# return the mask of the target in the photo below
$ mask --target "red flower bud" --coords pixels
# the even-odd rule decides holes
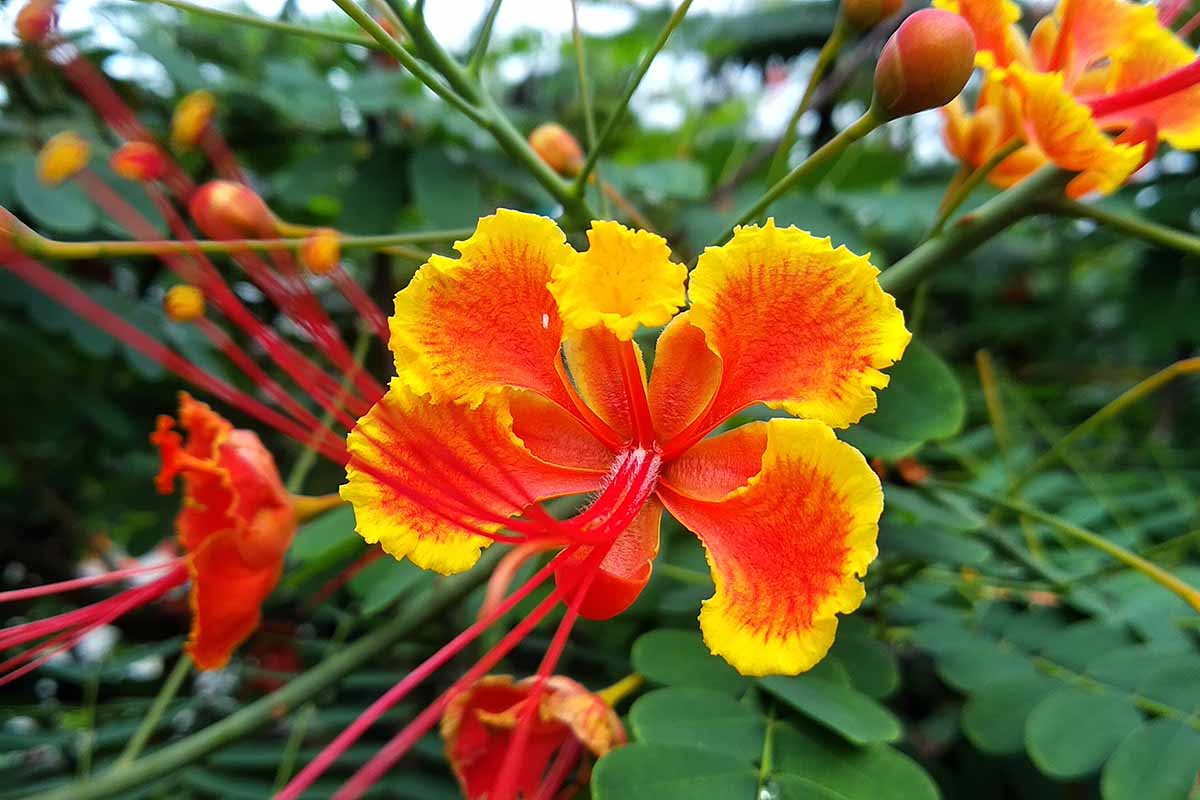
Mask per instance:
[[[862,32],[870,29],[899,10],[903,4],[903,0],[843,0],[841,7],[841,13],[846,22],[856,30]]]
[[[127,180],[143,182],[160,180],[166,171],[167,165],[165,156],[157,146],[148,142],[136,141],[124,144],[113,153],[110,160],[110,166],[117,175]]]
[[[583,151],[578,141],[562,126],[555,123],[544,123],[536,128],[529,136],[528,142],[537,155],[558,174],[567,177],[577,175],[582,168],[585,160]]]
[[[14,25],[14,31],[19,39],[28,44],[34,44],[41,43],[55,28],[57,21],[56,0],[31,0],[17,14]]]
[[[277,224],[273,215],[262,199],[245,185],[216,179],[200,187],[192,196],[189,202],[189,212],[202,232],[210,238],[220,240],[243,238],[270,238],[277,235]]]
[[[340,238],[335,230],[328,228],[321,228],[314,231],[304,240],[299,250],[299,257],[302,264],[313,274],[323,275],[332,271],[338,266],[340,259]]]
[[[959,15],[935,9],[922,9],[907,18],[885,44],[875,71],[873,108],[884,119],[891,119],[946,105],[962,91],[973,70],[976,47],[974,34],[965,20]]]

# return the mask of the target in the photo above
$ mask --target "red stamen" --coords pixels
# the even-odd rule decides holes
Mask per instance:
[[[621,358],[621,371],[637,441],[644,446],[650,446],[654,440],[654,429],[645,386],[641,371],[640,360],[636,344],[631,340],[623,343],[620,348]]]
[[[533,800],[553,800],[555,795],[565,782],[570,772],[578,764],[584,747],[578,739],[573,738],[561,747],[550,769],[547,773],[538,791]]]
[[[1093,113],[1098,118],[1144,104],[1159,100],[1192,87],[1200,82],[1200,58],[1190,64],[1143,85],[1120,92],[1086,101]]]
[[[207,373],[99,304],[71,283],[40,263],[22,254],[10,258],[7,266],[15,275],[77,315],[172,372],[241,411],[303,444],[311,438],[310,431],[241,391]],[[344,448],[335,448],[319,442],[315,449],[337,463],[345,463],[347,456]]]
[[[172,568],[177,565],[179,558],[159,564],[122,569],[101,574],[16,590],[0,592],[0,603],[21,601],[53,594],[57,594],[125,580],[130,577]]]
[[[569,551],[564,551],[488,614],[466,629],[411,672],[400,682],[374,702],[348,727],[344,730],[277,795],[275,800],[295,800],[383,715],[430,675],[467,647],[485,631],[513,609],[549,578],[558,560],[569,556]]]
[[[561,546],[558,542],[543,540],[535,540],[516,546],[502,558],[489,579],[486,587],[485,596],[477,615],[478,620],[490,615],[503,599],[520,569],[532,559],[547,551]]]
[[[351,275],[339,266],[329,275],[343,296],[361,316],[381,341],[386,343],[390,339],[390,334],[387,317],[373,300]]]
[[[226,141],[211,121],[203,133],[200,140],[201,147],[216,169],[217,173],[224,179],[243,184],[247,182],[234,153],[229,147]]]
[[[1187,38],[1200,27],[1200,11],[1194,15],[1177,31],[1177,35],[1181,38]]]
[[[1190,4],[1190,0],[1165,0],[1158,5],[1158,21],[1165,27],[1170,27],[1182,12]],[[1179,35],[1185,36],[1180,30]]]

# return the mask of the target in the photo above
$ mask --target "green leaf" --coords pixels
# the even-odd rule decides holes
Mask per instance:
[[[757,773],[750,765],[730,756],[698,747],[658,744],[633,744],[613,750],[598,761],[594,769],[591,788],[594,800],[729,800],[733,798],[753,798],[757,788]]]
[[[1161,718],[1142,725],[1122,741],[1104,767],[1101,779],[1101,789],[1104,800],[1174,800],[1187,797],[1195,785],[1200,757],[1200,731],[1181,721]]]
[[[638,699],[630,710],[629,717],[632,728],[639,741],[656,744],[693,745],[743,759],[748,763],[761,756],[765,734],[765,721],[760,713],[740,703],[729,695],[708,689],[688,688],[666,688],[653,691]]]
[[[931,563],[950,563],[973,566],[983,563],[992,553],[988,546],[963,534],[944,529],[932,524],[910,525],[884,519],[880,527],[879,546],[881,553]]]
[[[881,744],[856,747],[816,730],[809,731],[782,724],[777,731],[774,743],[776,772],[772,779],[782,787],[788,787],[784,794],[786,798],[811,797],[799,791],[806,782],[822,787],[825,793],[817,797],[836,797],[842,800],[937,800],[939,793],[936,785],[927,773],[909,757],[889,746]]]
[[[919,341],[912,341],[902,359],[888,371],[891,377],[887,388],[880,391],[877,411],[839,435],[870,457],[893,459],[914,453],[925,441],[947,438],[961,431],[965,418],[965,403],[962,390],[949,366],[935,353]]]
[[[302,562],[319,559],[334,551],[340,551],[346,544],[361,541],[354,529],[354,511],[348,504],[323,515],[302,527],[297,534],[288,552],[289,558]]]
[[[12,178],[14,192],[21,205],[34,219],[38,227],[61,233],[72,234],[83,234],[93,229],[98,221],[97,210],[83,191],[75,183],[68,181],[57,187],[48,187],[41,183],[36,173],[36,158],[31,154],[25,153],[14,157]]]
[[[854,744],[897,741],[903,732],[901,723],[889,710],[870,697],[850,687],[844,686],[809,675],[794,677],[771,677],[760,679],[759,684],[770,693],[796,710],[827,727]]]
[[[1142,716],[1124,697],[1091,693],[1076,689],[1065,689],[1054,693],[1040,701],[1030,714],[1026,727],[1026,748],[1035,764],[1048,775],[1062,779],[1083,777],[1097,770],[1109,757],[1122,740],[1141,724]]]
[[[707,190],[707,177],[702,165],[691,161],[672,160],[645,163],[630,167],[617,165],[605,166],[603,176],[624,190],[631,190],[653,197],[663,197],[687,200],[699,200],[704,198]]]
[[[387,555],[372,563],[351,579],[348,585],[349,590],[358,598],[365,616],[370,616],[386,609],[405,595],[411,596],[432,582],[432,574],[406,561],[402,562]]]
[[[477,176],[462,166],[454,163],[439,149],[426,149],[418,152],[413,158],[411,164],[411,182],[413,195],[426,225],[432,228],[449,228],[470,227],[476,224],[483,208],[483,200]]]
[[[838,633],[830,655],[837,658],[849,673],[854,687],[867,695],[876,699],[887,697],[898,687],[900,680],[895,654],[888,646],[868,634],[854,632],[842,629]]]
[[[633,668],[651,681],[670,686],[706,688],[730,694],[740,693],[748,686],[748,679],[740,675],[722,659],[710,653],[698,633],[683,630],[662,629],[645,633],[634,642],[631,654]]]
[[[984,687],[969,698],[962,710],[961,721],[964,732],[969,740],[982,751],[998,755],[1014,754],[1024,751],[1026,722],[1031,712],[1042,699],[1060,685],[1046,676],[1035,674],[1009,678]]]

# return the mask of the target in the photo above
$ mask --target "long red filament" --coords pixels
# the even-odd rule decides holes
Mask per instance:
[[[374,702],[349,726],[344,730],[277,795],[275,800],[295,800],[383,715],[432,674],[474,641],[486,630],[506,615],[552,575],[558,561],[569,556],[569,551],[564,551],[539,571],[509,597],[445,645]]]
[[[125,580],[132,577],[175,567],[178,559],[174,560],[152,565],[135,567],[106,572],[99,575],[90,576],[4,592],[0,592],[0,603],[23,601],[53,594],[57,594]]]
[[[1162,99],[1200,83],[1200,58],[1190,64],[1150,82],[1134,88],[1086,101],[1095,116],[1099,118],[1141,105]]]
[[[354,278],[342,268],[338,267],[331,274],[331,279],[345,298],[364,320],[379,339],[385,343],[389,340],[390,334],[387,317]]]
[[[631,340],[620,344],[621,371],[637,441],[644,447],[652,444],[655,436],[644,380],[641,373],[640,359],[635,342]]]

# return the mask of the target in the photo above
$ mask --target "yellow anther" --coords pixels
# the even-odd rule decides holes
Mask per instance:
[[[86,167],[90,156],[90,145],[86,140],[72,131],[65,131],[52,137],[43,147],[38,156],[37,165],[37,174],[40,181],[47,186],[57,186],[76,175]]]
[[[187,284],[179,284],[170,288],[165,295],[163,305],[165,313],[173,321],[181,323],[192,322],[204,316],[205,310],[205,299],[203,293],[198,287]]]

